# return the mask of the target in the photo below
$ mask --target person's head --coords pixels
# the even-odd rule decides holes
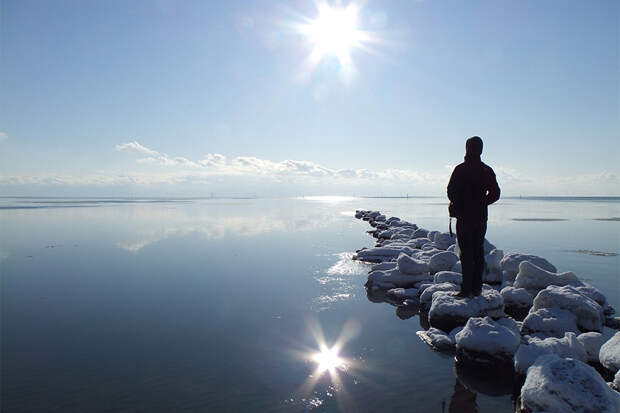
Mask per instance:
[[[466,140],[466,156],[478,157],[482,154],[483,146],[483,142],[481,138],[477,136],[474,136]]]

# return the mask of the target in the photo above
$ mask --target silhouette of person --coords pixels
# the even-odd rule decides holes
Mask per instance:
[[[452,173],[447,189],[448,198],[451,202],[451,215],[457,218],[456,229],[463,277],[460,292],[456,295],[462,298],[480,294],[482,287],[482,275],[485,264],[483,244],[487,228],[488,206],[498,200],[500,196],[500,190],[493,169],[481,161],[480,157],[482,153],[483,143],[481,137],[475,136],[466,140],[466,154],[463,163],[457,165]]]

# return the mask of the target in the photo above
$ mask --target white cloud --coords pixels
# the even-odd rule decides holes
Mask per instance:
[[[135,141],[125,143],[116,145],[115,148],[118,151],[133,151],[150,155],[154,156],[158,156],[161,154],[158,152],[153,150],[146,147]]]
[[[4,132],[0,131],[0,142],[5,140],[8,139],[8,135]]]

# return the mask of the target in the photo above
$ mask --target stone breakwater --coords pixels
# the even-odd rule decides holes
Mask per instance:
[[[375,247],[359,249],[352,258],[372,264],[365,287],[371,301],[389,303],[397,307],[396,314],[403,319],[419,314],[420,323],[425,330],[417,335],[435,351],[456,353],[457,366],[488,367],[505,375],[512,374],[525,380],[520,392],[519,410],[533,412],[542,410],[551,412],[580,411],[619,412],[620,405],[620,331],[605,342],[602,332],[605,326],[618,329],[618,319],[613,317],[614,311],[601,291],[580,279],[573,272],[558,272],[555,266],[542,257],[523,253],[505,253],[485,239],[484,244],[486,267],[483,277],[483,288],[480,296],[460,299],[454,295],[461,289],[462,273],[458,247],[455,235],[425,229],[396,217],[387,217],[378,211],[358,210],[354,217],[368,222],[374,229],[367,232],[377,239]]]

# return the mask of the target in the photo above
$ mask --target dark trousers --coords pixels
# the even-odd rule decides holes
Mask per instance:
[[[482,287],[482,276],[485,264],[484,257],[484,250],[483,245],[487,227],[486,221],[471,221],[458,219],[456,224],[457,236],[457,240],[460,251],[460,257],[462,268],[462,280],[461,291],[465,294],[479,294]]]

